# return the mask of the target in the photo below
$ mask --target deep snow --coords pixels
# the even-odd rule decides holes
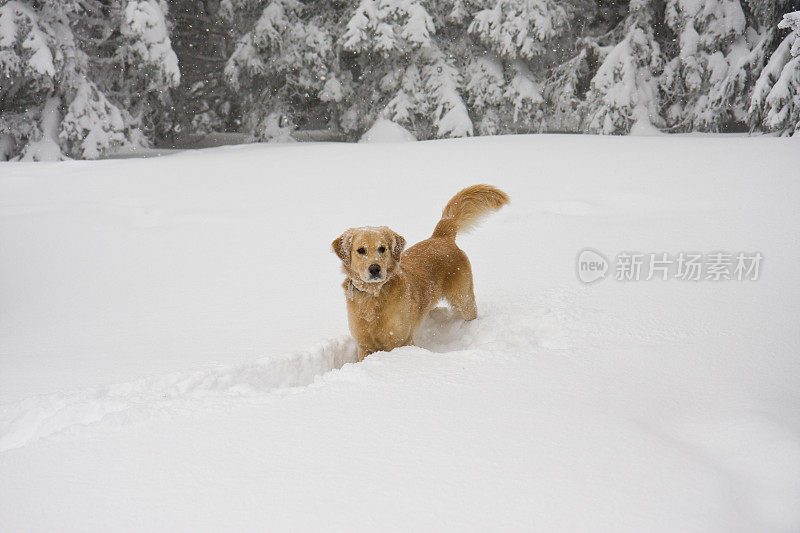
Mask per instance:
[[[195,531],[244,530],[795,531],[800,528],[800,312],[798,144],[774,138],[521,136],[417,143],[356,145],[270,145],[226,147],[142,160],[0,165],[0,531]],[[510,193],[513,203],[459,242],[473,262],[480,319],[465,325],[440,308],[424,323],[416,346],[380,353],[357,365],[347,331],[340,270],[329,243],[348,226],[389,225],[413,243],[429,235],[445,202],[461,187],[478,182],[493,183]],[[759,281],[602,281],[586,286],[575,277],[575,256],[588,246],[612,257],[619,252],[760,251],[765,257]]]

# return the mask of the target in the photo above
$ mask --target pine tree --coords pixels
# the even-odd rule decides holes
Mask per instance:
[[[586,130],[593,133],[612,134],[627,134],[633,131],[645,133],[663,125],[659,113],[658,86],[657,78],[662,66],[661,51],[653,32],[653,0],[631,0],[629,15],[622,24],[622,40],[607,53],[591,82],[584,107]]]
[[[474,34],[501,56],[509,58],[517,58],[534,59],[547,54],[547,44],[554,41],[566,31],[569,20],[568,12],[560,3],[553,0],[495,0],[493,6],[475,13],[474,18],[469,28],[470,33]]]
[[[564,37],[551,46],[559,53],[547,61],[542,92],[545,101],[541,106],[544,112],[543,129],[547,131],[578,133],[585,131],[585,103],[592,79],[610,50],[625,37],[626,26],[625,21],[629,14],[627,2],[615,2],[607,0],[575,0],[567,4],[573,16],[569,26],[569,39]]]
[[[749,112],[751,98],[756,83],[768,60],[780,42],[777,26],[782,14],[787,11],[791,3],[800,4],[797,0],[747,0],[741,4],[745,9],[747,27],[742,38],[735,41],[728,56],[729,69],[723,81],[712,85],[709,90],[709,100],[712,114],[723,127],[740,128],[752,121]]]
[[[800,11],[785,14],[779,25],[780,28],[791,30],[790,34],[783,40],[763,70],[755,85],[750,106],[751,123],[754,128],[762,124],[768,131],[776,131],[788,136],[800,132]]]
[[[591,86],[592,79],[596,73],[597,67],[607,55],[607,47],[601,46],[595,37],[587,37],[578,41],[578,49],[577,54],[551,69],[551,73],[546,80],[542,92],[545,102],[545,122],[547,131],[579,133],[585,131],[585,109],[586,96]]]
[[[776,31],[772,29],[766,29],[760,34],[752,27],[747,39],[737,56],[730,57],[730,65],[727,73],[722,81],[713,85],[709,89],[709,110],[711,116],[715,117],[716,126],[745,124],[749,121],[748,112],[751,96],[756,82],[761,73],[774,46]]]
[[[334,39],[328,19],[334,12],[325,10],[326,5],[318,6],[321,10],[315,11],[295,0],[272,0],[268,2],[251,2],[247,0],[227,0],[221,8],[230,21],[246,20],[253,4],[257,4],[255,24],[240,38],[225,68],[225,74],[232,89],[241,95],[244,128],[261,140],[286,140],[293,129],[328,114],[328,99],[335,99],[335,61]]]
[[[666,63],[661,81],[666,119],[671,128],[678,131],[689,131],[697,129],[716,130],[727,117],[722,109],[714,106],[713,101],[722,97],[711,92],[727,77],[732,56],[741,55],[740,50],[747,48],[744,38],[746,19],[739,0],[667,0],[665,15],[667,25],[676,34],[678,45],[677,55]]]
[[[744,0],[746,6],[752,17],[755,26],[762,28],[776,28],[781,19],[784,14],[800,8],[800,2],[797,0]]]
[[[177,122],[171,111],[173,106],[171,90],[179,85],[181,77],[177,56],[172,48],[167,18],[168,6],[165,0],[129,0],[120,6],[119,16],[111,16],[114,27],[118,27],[120,36],[113,40],[116,50],[109,67],[100,72],[98,79],[110,98],[118,102],[129,116],[128,125],[143,136],[141,143],[146,144],[149,139],[160,139],[170,135]]]
[[[479,117],[478,130],[481,134],[491,134],[542,130],[545,114],[543,110],[543,86],[553,58],[553,50],[560,47],[557,43],[567,32],[573,11],[570,4],[551,0],[495,0],[486,7],[475,12],[467,30],[484,47],[490,48],[487,52],[470,58],[467,68],[467,94],[475,115]]]
[[[0,67],[4,81],[0,86],[0,136],[2,140],[4,159],[25,156],[29,159],[52,158],[61,158],[58,138],[59,128],[52,125],[60,123],[61,91],[61,77],[69,74],[68,63],[73,62],[79,68],[85,63],[74,42],[72,34],[63,22],[64,10],[53,11],[47,10],[43,18],[32,6],[22,2],[12,1],[0,6]],[[57,44],[57,34],[64,34],[60,48]],[[43,146],[48,146],[47,155],[43,150]]]
[[[182,80],[181,86],[173,92],[174,120],[179,131],[194,134],[205,134],[215,131],[236,131],[240,125],[238,97],[229,87],[224,77],[224,67],[233,50],[236,40],[235,29],[231,21],[221,16],[219,0],[169,0],[169,12],[172,25],[171,37],[173,48],[180,61]]]
[[[796,128],[796,24],[792,15],[780,24],[793,32],[782,42],[777,22],[785,12],[800,9],[799,0],[399,0],[0,0],[0,158],[99,157],[123,145],[146,145],[167,139],[179,131],[241,130],[263,140],[289,140],[294,129],[328,129],[355,140],[378,119],[390,119],[407,128],[419,139],[540,131],[585,131],[623,134],[657,127],[669,131],[715,130],[749,124],[753,132],[767,129],[791,134]],[[178,56],[187,69],[181,86]]]
[[[343,103],[340,124],[345,131],[354,132],[366,130],[376,118],[388,118],[406,127],[421,139],[440,137],[459,137],[473,134],[473,125],[462,97],[462,79],[455,63],[455,57],[441,48],[435,38],[437,30],[433,17],[420,0],[362,0],[350,16],[340,40],[344,54],[348,54],[348,85]],[[439,12],[437,18],[444,20],[443,12]]]
[[[0,5],[0,69],[6,81],[0,87],[0,134],[4,157],[38,159],[64,157],[96,158],[123,144],[149,144],[158,133],[157,122],[162,110],[159,106],[168,104],[168,90],[180,82],[177,60],[171,50],[164,14],[165,4],[157,0],[127,1],[73,0],[36,2],[17,0]]]

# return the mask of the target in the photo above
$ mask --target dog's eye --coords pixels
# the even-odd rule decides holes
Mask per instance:
[[[362,247],[357,249],[357,252],[362,255],[366,254],[366,252],[365,248]]]
[[[378,252],[380,253],[384,253],[386,250],[387,249],[383,246],[381,246],[378,248]]]

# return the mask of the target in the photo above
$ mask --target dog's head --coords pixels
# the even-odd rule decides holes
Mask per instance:
[[[405,239],[397,233],[386,227],[363,227],[349,229],[331,243],[333,250],[341,260],[346,273],[351,279],[369,284],[382,284],[399,271],[400,256],[405,246]]]

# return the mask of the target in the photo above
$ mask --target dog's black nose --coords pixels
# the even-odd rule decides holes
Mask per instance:
[[[371,276],[374,277],[378,277],[380,273],[381,269],[380,265],[377,264],[373,264],[369,266],[368,270]]]

